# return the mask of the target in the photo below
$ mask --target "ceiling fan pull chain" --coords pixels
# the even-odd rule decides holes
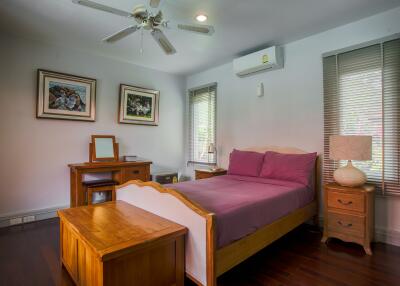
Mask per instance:
[[[140,54],[143,55],[143,35],[144,37],[143,32],[143,28],[141,31],[141,41]]]

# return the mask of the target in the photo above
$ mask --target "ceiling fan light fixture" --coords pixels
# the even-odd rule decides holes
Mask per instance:
[[[98,3],[94,0],[69,0],[74,3],[108,13],[133,19],[136,23],[125,28],[103,39],[104,42],[113,43],[122,39],[138,31],[141,31],[141,47],[140,52],[143,53],[143,33],[145,29],[150,32],[153,38],[167,55],[171,55],[176,53],[175,47],[170,43],[163,30],[171,28],[209,36],[214,33],[214,27],[210,25],[200,24],[188,24],[170,23],[170,21],[164,19],[163,14],[159,8],[158,12],[154,10],[159,7],[164,0],[145,0],[150,2],[150,7],[154,9],[149,11],[148,10],[145,5],[137,5],[132,12],[127,12],[122,10]],[[193,18],[200,22],[205,22],[208,18],[206,14],[199,13]]]
[[[199,22],[203,22],[207,21],[208,18],[207,15],[203,14],[199,14],[197,15],[196,15],[195,19]]]

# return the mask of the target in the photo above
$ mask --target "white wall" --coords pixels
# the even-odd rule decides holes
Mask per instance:
[[[40,209],[69,205],[69,174],[68,163],[86,162],[88,158],[88,145],[91,134],[114,134],[120,144],[120,155],[135,154],[153,160],[155,165],[178,170],[184,165],[183,145],[184,141],[184,107],[185,81],[183,77],[173,75],[117,61],[83,52],[12,37],[0,35],[0,158],[1,162],[0,179],[0,216]],[[36,72],[38,68],[85,76],[97,79],[97,104],[96,123],[43,119],[35,119],[36,91]],[[160,122],[158,127],[121,124],[117,123],[119,83],[130,84],[160,90]]]
[[[257,74],[250,77],[240,78],[234,75],[231,62],[191,76],[187,77],[187,89],[213,82],[218,82],[217,95],[217,137],[219,153],[219,159],[222,165],[226,167],[228,163],[228,155],[232,148],[266,145],[296,146],[305,150],[323,152],[323,90],[322,57],[323,53],[391,35],[400,32],[400,7],[392,10],[285,45],[285,65],[284,69]],[[379,230],[400,232],[400,198],[377,198],[376,225]],[[256,87],[259,82],[264,82],[265,90],[265,96],[261,98],[256,97]]]

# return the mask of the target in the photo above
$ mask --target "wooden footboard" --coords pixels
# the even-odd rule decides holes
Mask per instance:
[[[190,200],[183,194],[175,190],[166,188],[154,182],[130,181],[122,185],[116,187],[116,199],[124,201],[182,225],[186,226],[189,230],[185,243],[185,256],[186,272],[188,277],[199,285],[212,286],[216,286],[215,261],[215,215]]]
[[[293,212],[288,215],[229,245],[216,251],[216,234],[215,215],[204,209],[181,193],[173,189],[168,189],[163,187],[157,183],[152,182],[130,181],[120,186],[116,186],[117,190],[116,194],[117,200],[122,200],[180,224],[186,226],[189,230],[185,243],[186,273],[188,277],[199,285],[210,286],[216,286],[216,278],[281,237],[301,224],[307,221],[317,214],[317,201],[314,201],[306,206]]]

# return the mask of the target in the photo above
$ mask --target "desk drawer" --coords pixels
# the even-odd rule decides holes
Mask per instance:
[[[355,211],[363,213],[365,212],[365,198],[363,194],[345,193],[332,191],[328,191],[328,207],[331,208],[335,208],[353,211]]]
[[[132,166],[134,167],[130,167],[124,168],[124,170],[123,181],[126,182],[130,180],[137,180],[148,181],[149,179],[149,167],[147,166]]]
[[[365,217],[346,214],[342,214],[333,212],[328,212],[328,228],[330,232],[335,232],[344,234],[349,236],[353,236],[361,238],[365,237]]]

